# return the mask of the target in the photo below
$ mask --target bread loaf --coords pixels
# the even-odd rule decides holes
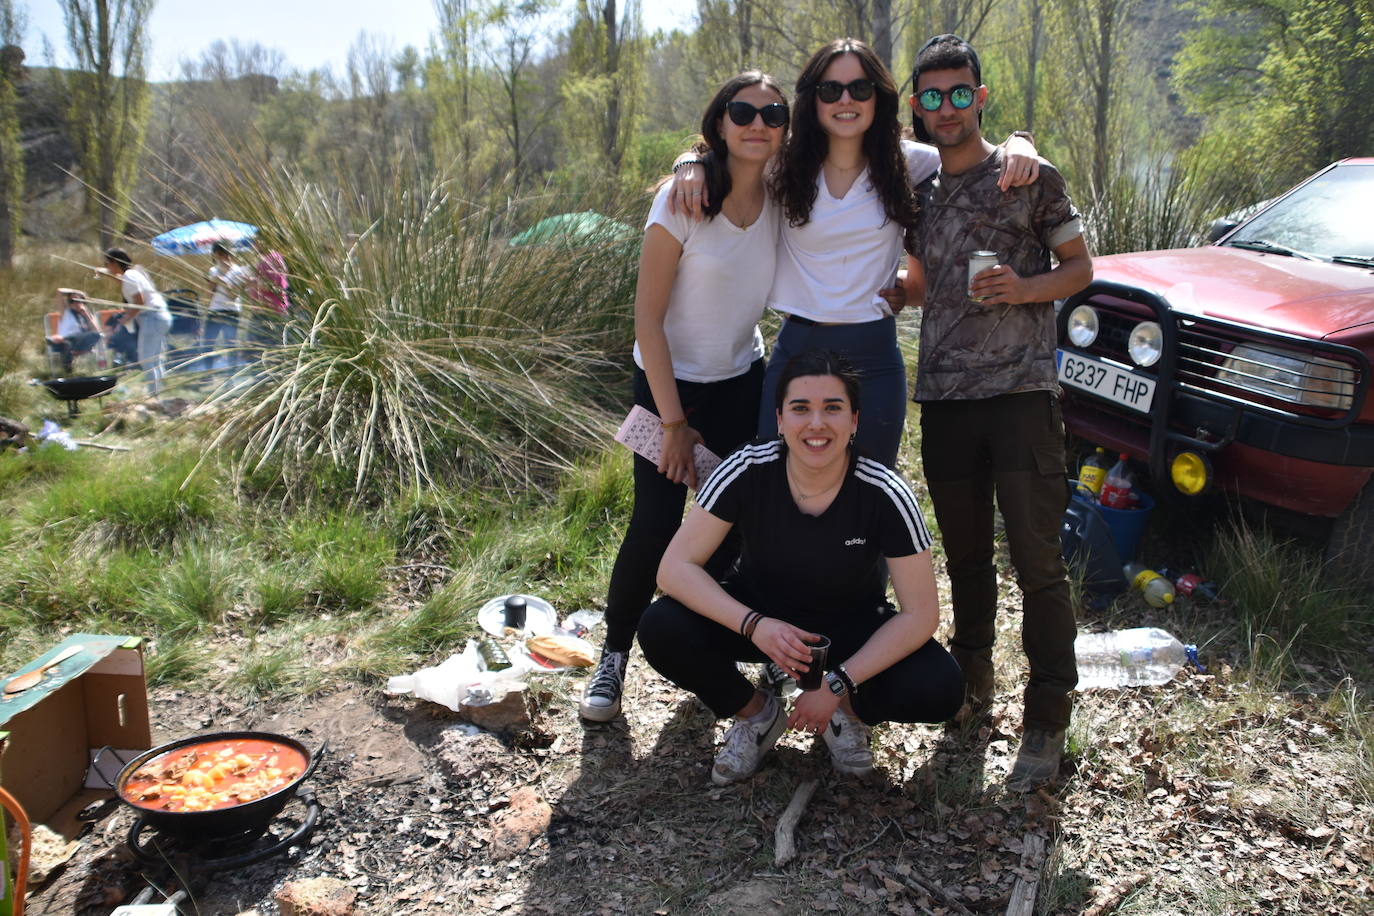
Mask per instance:
[[[531,637],[527,642],[527,647],[532,653],[542,657],[558,665],[573,667],[589,667],[594,664],[594,660],[585,642],[575,637],[552,635]]]

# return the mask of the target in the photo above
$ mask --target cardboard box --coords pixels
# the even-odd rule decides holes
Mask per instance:
[[[111,748],[119,758],[127,759],[130,751],[147,750],[151,745],[142,638],[77,633],[27,665],[0,680],[0,688],[13,677],[38,668],[70,646],[81,646],[81,651],[48,672],[38,686],[10,696],[0,695],[0,784],[19,800],[33,823],[42,823],[66,837],[74,836],[79,825],[74,816],[89,803],[111,794],[103,779],[86,777],[93,758],[102,748]],[[107,755],[103,772],[117,774],[120,768]]]

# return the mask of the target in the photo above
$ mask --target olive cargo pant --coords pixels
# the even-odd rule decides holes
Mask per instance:
[[[1009,552],[1023,596],[1022,642],[1031,673],[1024,694],[1024,726],[1058,731],[1068,726],[1077,674],[1074,653],[1076,627],[1058,529],[1069,498],[1065,472],[1064,434],[1058,399],[1052,392],[1042,390],[1007,394],[985,399],[921,403],[922,458],[951,577],[954,629],[950,649],[971,683],[990,683],[997,602],[997,582],[994,561],[994,497],[1004,519]]]

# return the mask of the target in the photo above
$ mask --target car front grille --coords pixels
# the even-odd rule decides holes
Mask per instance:
[[[1165,320],[1173,320],[1174,385],[1206,398],[1288,416],[1308,418],[1322,424],[1349,422],[1358,414],[1368,366],[1347,347],[1267,332],[1212,318],[1174,314]],[[1090,303],[1098,312],[1099,334],[1086,352],[1133,367],[1126,345],[1131,333],[1138,323],[1153,318],[1133,304],[1130,309],[1098,300]],[[1167,357],[1155,366],[1139,371],[1158,381],[1161,367],[1169,363]]]

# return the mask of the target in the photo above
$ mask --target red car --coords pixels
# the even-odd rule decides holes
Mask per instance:
[[[1197,248],[1123,254],[1094,258],[1095,282],[1059,307],[1058,374],[1065,391],[1064,418],[1070,433],[1146,465],[1158,493],[1169,489],[1191,497],[1216,487],[1280,508],[1333,521],[1327,552],[1328,573],[1335,581],[1374,582],[1374,400],[1369,391],[1374,342],[1374,157],[1339,161],[1262,206],[1237,225],[1214,226],[1215,243]]]

